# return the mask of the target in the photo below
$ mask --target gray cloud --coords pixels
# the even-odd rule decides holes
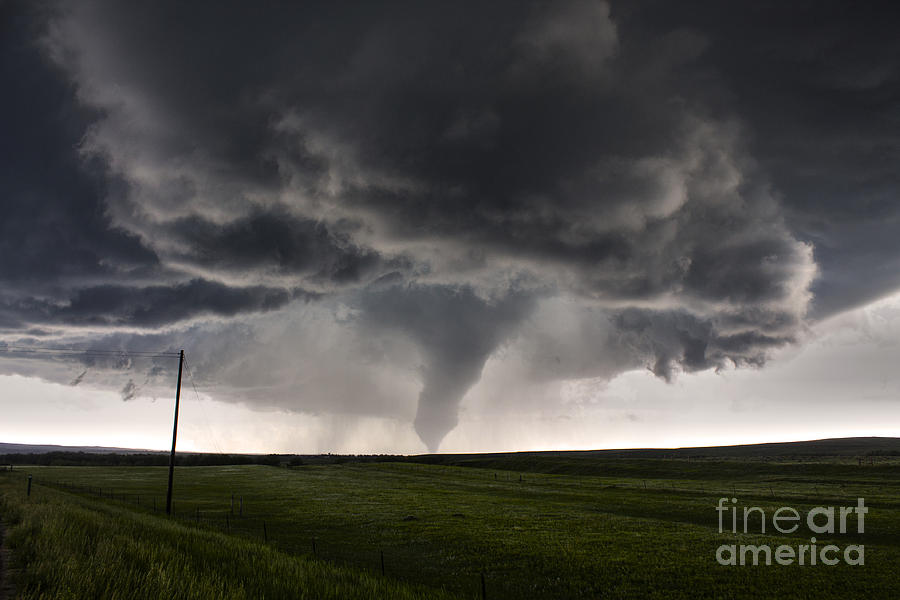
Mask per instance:
[[[703,33],[709,48],[702,58],[706,71],[720,82],[719,103],[741,118],[747,130],[748,148],[779,192],[788,224],[796,237],[814,244],[821,275],[813,286],[812,315],[820,319],[892,292],[900,283],[896,275],[900,251],[894,235],[900,216],[897,199],[900,140],[896,112],[900,83],[900,41],[892,31],[899,14],[895,2],[873,2],[851,11],[843,1],[809,3],[732,3],[700,2],[678,7],[661,1],[620,7],[652,37],[679,26]]]
[[[86,130],[101,115],[73,98],[73,85],[41,55],[37,40],[46,28],[46,11],[35,5],[10,1],[0,8],[4,60],[0,72],[10,91],[0,97],[4,134],[0,150],[0,278],[4,294],[20,288],[28,295],[52,295],[55,288],[87,280],[121,279],[151,275],[159,266],[158,257],[133,234],[114,225],[106,213],[104,198],[118,183],[108,172],[102,161],[85,160],[75,152]]]
[[[0,304],[0,310],[16,314],[29,322],[100,326],[130,326],[149,327],[166,325],[197,316],[215,315],[229,317],[245,312],[274,310],[283,307],[294,297],[311,298],[315,296],[300,290],[289,290],[259,286],[231,287],[217,282],[195,279],[187,282],[142,287],[108,284],[73,290],[72,296],[62,303],[36,299],[14,300]]]
[[[257,209],[245,217],[220,225],[195,216],[182,218],[168,226],[167,232],[174,237],[175,244],[184,246],[182,251],[174,253],[177,260],[195,263],[212,271],[271,271],[277,274],[301,276],[324,285],[357,283],[391,268],[400,268],[408,262],[401,259],[386,261],[376,252],[354,245],[347,234],[340,232],[338,224],[331,230],[322,222],[301,219],[278,207],[264,211]]]
[[[24,116],[13,131],[20,144],[2,168],[23,176],[4,178],[0,246],[0,327],[12,336],[34,327],[51,328],[54,339],[172,348],[173,337],[196,353],[198,377],[221,384],[220,396],[295,410],[405,416],[405,399],[392,408],[389,372],[406,394],[410,375],[420,383],[415,428],[432,449],[456,423],[460,402],[494,353],[515,346],[533,380],[612,376],[643,367],[668,380],[680,371],[764,364],[769,351],[797,340],[809,321],[900,286],[895,276],[872,277],[871,264],[900,262],[900,248],[894,243],[897,138],[892,110],[897,90],[895,42],[875,9],[853,14],[859,34],[842,38],[843,16],[831,3],[816,9],[757,5],[724,9],[718,4],[574,2],[533,4],[303,3],[256,9],[160,2],[137,7],[110,2],[58,3],[48,11],[24,10],[29,33],[3,38],[15,55],[3,77],[19,84],[3,105],[6,116]]]

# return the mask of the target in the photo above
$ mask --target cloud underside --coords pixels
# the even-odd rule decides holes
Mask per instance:
[[[769,351],[799,338],[813,309],[821,315],[860,300],[842,290],[852,270],[836,258],[843,244],[879,226],[852,212],[839,230],[832,217],[844,207],[834,193],[819,207],[808,199],[810,174],[790,171],[791,159],[811,167],[821,149],[790,144],[764,106],[779,99],[761,90],[755,104],[735,72],[757,73],[741,57],[766,57],[758,44],[725,54],[719,32],[694,14],[668,14],[668,8],[573,2],[536,5],[490,3],[474,19],[470,7],[451,5],[287,5],[260,12],[225,6],[212,18],[195,5],[159,3],[140,7],[88,2],[60,4],[46,21],[34,14],[40,74],[25,81],[57,115],[64,107],[68,128],[53,128],[50,159],[59,185],[30,167],[7,195],[1,245],[18,246],[20,259],[1,262],[0,326],[8,343],[61,342],[196,348],[200,376],[223,387],[223,395],[262,406],[409,417],[407,408],[391,407],[390,372],[402,396],[418,385],[414,427],[432,450],[457,423],[459,403],[496,351],[513,347],[533,380],[611,376],[643,367],[668,380],[679,371],[764,364]],[[896,176],[878,165],[842,164],[823,176],[855,181],[888,223],[897,218],[885,201]],[[821,73],[822,86],[843,90],[897,89],[894,75],[874,69],[867,78],[846,71]],[[785,71],[810,63],[773,33],[773,44],[790,55]],[[128,399],[142,387],[130,378],[114,383]],[[872,143],[896,153],[896,139],[880,132]],[[818,128],[802,121],[789,123],[798,138]],[[74,385],[91,378],[79,369],[65,376]],[[24,209],[38,195],[38,218]],[[259,369],[270,371],[265,383],[251,374]]]

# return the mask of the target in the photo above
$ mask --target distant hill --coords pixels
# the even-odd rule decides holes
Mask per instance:
[[[515,458],[615,458],[737,458],[765,457],[776,458],[799,457],[848,457],[872,455],[900,455],[900,438],[888,437],[855,437],[853,438],[832,438],[819,440],[704,447],[686,447],[669,449],[655,448],[563,451],[532,451],[500,453],[452,454],[421,455],[417,458],[433,457],[440,460],[494,459]]]
[[[900,457],[900,438],[871,437],[867,438],[842,438],[807,441],[708,447],[694,447],[670,449],[645,449],[525,452],[480,454],[436,454],[407,457],[406,461],[436,465],[468,467],[506,471],[532,472],[556,474],[636,477],[682,477],[690,479],[701,479],[716,476],[738,477],[768,470],[770,465],[778,462],[783,473],[793,472],[803,473],[808,465],[815,462],[831,462],[836,472],[843,472],[852,465],[879,465],[878,469],[897,469],[885,462],[885,457]]]
[[[0,454],[42,454],[54,452],[86,453],[91,454],[136,454],[159,453],[164,451],[159,451],[140,449],[134,449],[111,447],[47,445],[39,445],[8,443],[4,443],[0,442]]]
[[[0,443],[0,465],[87,466],[164,466],[170,463],[169,451],[147,450],[112,447],[44,445]],[[257,464],[275,466],[289,462],[293,455],[286,458],[278,455],[232,454],[187,452],[177,452],[174,463],[179,466],[197,466]]]
[[[797,457],[822,457],[829,456],[846,457],[880,455],[900,455],[900,438],[886,437],[856,437],[852,438],[834,438],[808,441],[782,442],[725,446],[668,448],[649,448],[563,451],[532,451],[497,453],[446,454],[428,454],[404,457],[388,455],[375,456],[307,455],[279,455],[284,457],[300,456],[307,461],[317,462],[318,458],[330,463],[329,459],[389,459],[445,463],[477,459],[538,458],[670,458],[732,458],[769,457],[774,458]],[[109,447],[14,444],[0,442],[0,454],[42,454],[55,452],[97,454],[167,454],[166,451]],[[205,453],[179,452],[179,454],[203,454]],[[234,456],[259,456],[248,453]]]

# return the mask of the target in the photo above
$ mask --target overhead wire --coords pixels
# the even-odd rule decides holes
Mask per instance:
[[[115,357],[160,358],[175,358],[179,356],[179,352],[165,351],[147,351],[106,349],[88,348],[84,349],[72,348],[42,347],[27,346],[12,344],[0,344],[0,356],[7,353],[18,354],[40,354],[49,355],[72,356]]]
[[[92,353],[115,354],[152,355],[179,356],[179,353],[175,351],[155,351],[137,350],[115,349],[87,348],[75,348],[71,347],[65,348],[55,347],[29,346],[17,344],[5,344],[3,348],[26,351],[66,352],[74,352],[81,353],[88,352]]]
[[[200,398],[199,393],[196,387],[195,378],[185,355],[184,360],[184,364],[187,370],[193,391],[194,391],[197,402],[204,420],[205,426],[208,431],[209,438],[212,442],[216,450],[217,454],[222,455],[224,454],[217,442],[213,429],[210,424],[209,419],[204,406]]]
[[[73,348],[25,346],[20,344],[4,344],[0,341],[0,358],[13,354],[24,354],[54,356],[71,356],[105,358],[130,357],[139,358],[179,358],[182,353],[173,351],[149,351],[90,348],[83,349]],[[209,438],[220,455],[224,454],[218,444],[196,386],[196,380],[185,355],[184,360],[195,396],[209,434]]]

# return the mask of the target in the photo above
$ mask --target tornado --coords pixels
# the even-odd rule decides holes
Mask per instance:
[[[363,301],[364,319],[370,327],[402,333],[418,345],[423,363],[421,370],[422,384],[414,425],[418,436],[431,452],[437,451],[446,435],[457,426],[460,403],[469,389],[479,381],[486,361],[497,348],[514,334],[518,326],[534,307],[534,298],[522,291],[510,290],[500,295],[481,297],[470,286],[428,285],[398,285],[385,290],[367,293]]]

